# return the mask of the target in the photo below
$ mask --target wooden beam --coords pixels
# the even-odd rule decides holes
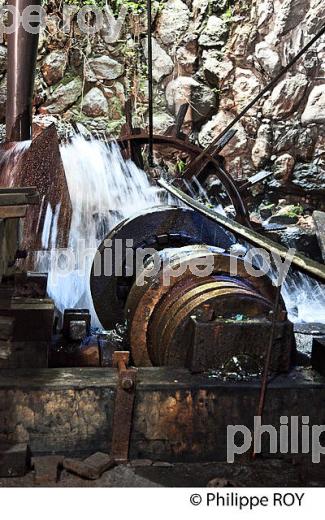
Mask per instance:
[[[27,207],[26,205],[12,206],[1,206],[0,204],[0,219],[1,219],[22,218],[26,216]]]

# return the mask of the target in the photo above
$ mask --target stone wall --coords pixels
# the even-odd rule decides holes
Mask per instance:
[[[181,102],[188,101],[191,107],[187,121],[188,130],[199,143],[206,146],[232,119],[312,37],[324,22],[325,5],[323,0],[162,0],[153,2],[154,19],[153,62],[155,109],[154,123],[157,132],[163,132],[172,124]],[[145,127],[147,110],[146,55],[147,51],[145,1],[131,2],[127,0],[111,0],[109,4],[117,15],[123,3],[128,7],[128,14],[117,41],[112,43],[106,25],[97,35],[87,36],[81,32],[74,20],[68,35],[61,30],[59,0],[47,0],[48,21],[40,39],[34,101],[35,123],[46,124],[54,120],[63,131],[71,120],[77,121],[93,132],[117,135],[124,121],[124,103],[131,95],[134,100],[134,124]],[[289,182],[307,191],[324,189],[325,116],[325,46],[323,37],[299,62],[237,125],[237,135],[223,151],[228,168],[237,179],[264,169],[274,170],[273,186],[282,186]],[[3,44],[0,48],[0,122],[4,122],[6,91],[6,48]]]

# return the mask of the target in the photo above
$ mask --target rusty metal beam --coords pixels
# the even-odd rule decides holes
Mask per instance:
[[[9,25],[16,24],[17,29],[12,33],[8,35],[8,66],[7,89],[6,124],[6,141],[22,141],[31,139],[32,131],[32,102],[39,33],[33,34],[25,30],[21,22],[21,16],[25,9],[30,6],[35,6],[35,11],[31,14],[36,14],[36,10],[41,6],[42,0],[9,0],[8,5],[14,7],[14,11],[9,13]],[[38,25],[35,22],[31,25]]]
[[[288,254],[288,249],[265,237],[259,233],[237,222],[219,214],[198,202],[177,188],[168,184],[165,180],[161,179],[157,183],[187,205],[230,231],[246,241],[263,248],[268,252],[277,254],[284,260]],[[313,278],[324,283],[325,281],[325,266],[315,261],[310,259],[299,253],[295,253],[292,259],[292,265],[299,270],[304,272]]]

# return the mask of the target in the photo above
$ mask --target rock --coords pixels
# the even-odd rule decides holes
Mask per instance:
[[[84,97],[82,105],[82,109],[83,113],[90,117],[94,117],[103,116],[108,114],[108,102],[102,91],[98,88],[94,87]]]
[[[188,28],[190,16],[190,12],[186,4],[180,0],[168,0],[163,9],[157,21],[156,33],[161,42],[166,45],[174,45],[180,40],[181,36],[186,30]]]
[[[277,158],[274,164],[274,178],[282,185],[286,184],[291,178],[295,163],[295,160],[293,156],[287,153],[282,155]]]
[[[281,81],[274,89],[269,99],[264,103],[263,110],[263,115],[267,117],[273,117],[273,119],[280,119],[291,114],[297,107],[301,101],[305,93],[308,83],[307,78],[303,75],[298,73]]]
[[[28,448],[27,444],[23,443],[15,444],[8,444],[0,443],[0,478],[24,476],[29,462],[29,455]]]
[[[236,106],[238,111],[239,111],[246,107],[249,102],[257,95],[261,88],[260,82],[252,71],[248,69],[236,68],[235,73],[235,80],[233,86],[233,94]],[[256,111],[256,107],[252,107],[251,111]]]
[[[199,141],[201,146],[205,147],[209,145],[233,119],[233,114],[220,110],[212,119],[203,126],[199,134]],[[240,122],[235,125],[237,132],[230,142],[225,146],[221,152],[221,155],[226,157],[231,156],[235,156],[245,151],[248,142],[245,130]]]
[[[241,487],[241,484],[238,483],[232,480],[224,478],[220,478],[219,477],[211,479],[208,483],[207,486],[208,487],[212,487],[216,488],[223,487]]]
[[[58,479],[59,465],[62,465],[63,460],[63,456],[51,455],[53,456],[48,456],[32,457],[32,464],[34,468],[35,473],[34,480],[35,484],[39,485],[54,484]]]
[[[321,0],[311,0],[310,4],[310,8],[305,18],[304,23],[306,35],[308,35],[308,39],[318,32],[321,28],[323,26],[325,14],[325,3]]]
[[[80,97],[82,92],[82,81],[80,77],[76,77],[71,81],[66,84],[62,84],[56,88],[53,92],[49,97],[46,103],[40,108],[40,112],[43,113],[55,114],[64,112],[68,108],[74,104]]]
[[[155,133],[159,134],[163,134],[168,128],[172,126],[175,122],[174,118],[172,116],[165,112],[161,112],[157,113],[157,111],[154,115],[153,121],[154,129]]]
[[[160,46],[154,38],[152,38],[152,51],[153,79],[158,83],[166,76],[170,74],[173,71],[174,65],[172,60],[165,50]],[[142,42],[146,59],[147,59],[148,55],[148,41],[146,37]]]
[[[99,478],[106,471],[110,469],[116,465],[114,460],[108,455],[100,452],[97,452],[89,457],[82,461],[75,459],[71,459],[65,458],[63,461],[63,467],[68,471],[76,474],[80,476],[91,480],[95,480]]]
[[[131,468],[132,467],[145,467],[152,466],[153,462],[151,459],[134,459],[130,461]]]
[[[325,84],[321,85],[318,85],[313,88],[309,96],[307,104],[305,109],[302,115],[301,120],[303,124],[318,123],[320,124],[325,123]]]
[[[181,46],[177,50],[176,54],[176,58],[177,62],[181,67],[182,72],[185,72],[189,74],[193,73],[195,65],[198,59],[197,39],[196,35],[191,34],[187,34],[185,38],[182,41]]]
[[[100,482],[100,486],[115,487],[123,487],[127,488],[131,487],[140,488],[163,487],[161,485],[148,479],[136,474],[135,469],[131,467],[124,465],[120,465],[108,472],[103,475]]]
[[[195,21],[195,26],[200,26],[200,25],[204,19],[208,10],[210,4],[210,0],[193,0],[192,8],[193,16],[193,17]]]
[[[315,231],[307,228],[296,225],[292,225],[284,230],[267,231],[266,236],[280,243],[288,248],[293,248],[307,256],[314,259],[319,259],[320,253]]]
[[[213,15],[208,18],[207,24],[204,28],[200,35],[199,40],[199,45],[206,47],[214,47],[223,46],[225,42],[228,29],[226,21],[222,18],[218,18],[220,17]]]
[[[261,204],[258,209],[260,215],[263,221],[264,220],[265,220],[272,216],[273,212],[275,209],[275,204],[271,203],[269,204]]]
[[[218,86],[219,82],[223,82],[229,75],[234,69],[233,62],[229,59],[220,60],[220,55],[211,51],[203,51],[203,70],[206,78],[210,84]]]
[[[325,176],[325,159],[317,159],[313,162],[309,163],[300,163],[295,166],[292,176],[292,183],[300,188],[306,192],[310,192],[311,193],[316,192],[325,194],[324,178]]]
[[[0,74],[2,74],[6,71],[7,67],[7,47],[3,46],[5,45],[0,45]]]
[[[262,124],[259,128],[255,144],[252,150],[252,161],[255,167],[258,168],[262,167],[269,158],[272,152],[272,128],[270,124]]]
[[[196,122],[204,120],[216,106],[216,95],[210,88],[190,77],[184,76],[179,76],[178,78],[168,83],[166,90],[166,99],[169,110],[176,115],[181,104],[189,102],[192,108],[192,121]]]
[[[322,254],[322,258],[325,264],[325,212],[319,211],[314,211],[313,214],[313,218],[315,223],[317,240]]]
[[[310,0],[285,0],[279,7],[277,11],[276,18],[274,24],[274,30],[277,35],[281,36],[285,34],[291,30],[299,26],[300,23],[303,19],[309,6]]]
[[[52,85],[57,83],[63,78],[67,65],[67,55],[65,51],[56,50],[47,55],[41,67],[42,73],[47,85]]]
[[[281,68],[281,61],[278,53],[274,50],[272,48],[266,41],[262,41],[255,46],[255,55],[259,63],[263,68],[267,72],[271,75],[278,73]]]
[[[258,28],[262,27],[272,16],[274,12],[274,4],[273,0],[262,0],[257,3],[257,19],[258,17],[257,26]]]
[[[92,59],[88,63],[86,71],[86,76],[88,81],[93,82],[97,80],[113,80],[118,78],[123,75],[124,71],[124,67],[122,64],[106,55],[105,55]]]
[[[296,224],[299,219],[299,215],[301,214],[302,210],[301,206],[288,205],[281,208],[275,213],[270,217],[268,223],[271,224],[276,224],[287,225]]]
[[[0,84],[0,122],[3,123],[5,122],[6,112],[7,89],[7,80],[5,76],[1,81]]]

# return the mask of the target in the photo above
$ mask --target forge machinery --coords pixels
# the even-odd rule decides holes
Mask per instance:
[[[94,306],[104,329],[126,328],[126,336],[118,349],[112,335],[91,332],[88,309],[66,309],[62,332],[54,338],[52,326],[57,323],[53,302],[46,297],[46,276],[19,272],[14,261],[25,261],[24,268],[30,268],[28,253],[39,248],[47,204],[59,208],[57,247],[66,246],[71,214],[71,206],[55,128],[50,126],[34,137],[27,151],[12,162],[2,160],[0,203],[0,236],[2,251],[0,298],[0,441],[28,444],[33,453],[65,453],[84,454],[98,450],[109,451],[116,460],[142,457],[157,460],[225,460],[227,425],[238,424],[253,428],[255,414],[262,415],[267,424],[278,425],[280,416],[308,415],[313,424],[325,424],[324,400],[325,378],[305,367],[296,352],[292,323],[288,321],[284,302],[266,274],[257,278],[248,272],[242,259],[231,254],[231,247],[239,235],[246,242],[260,245],[283,256],[287,252],[252,229],[244,198],[248,185],[237,183],[225,172],[219,152],[236,132],[229,127],[208,150],[202,150],[188,141],[181,128],[188,106],[181,106],[175,125],[162,137],[132,127],[130,104],[127,108],[127,123],[119,142],[124,155],[133,159],[140,167],[144,166],[144,152],[149,145],[149,164],[153,161],[153,146],[169,146],[186,153],[190,162],[183,176],[187,182],[195,172],[202,182],[213,172],[219,197],[229,197],[236,213],[235,220],[221,218],[170,186],[162,183],[187,205],[156,207],[132,216],[113,229],[98,248],[90,278]],[[19,142],[31,138],[31,95],[38,37],[25,33],[21,27],[9,40],[9,66],[7,116],[7,142],[2,145],[2,157]],[[74,362],[48,363],[48,353],[54,341],[58,344],[64,336]],[[296,254],[293,264],[323,282],[324,266]],[[18,0],[14,3],[21,11],[29,1]],[[109,274],[106,269],[107,252],[112,260]],[[324,359],[319,341],[317,351],[318,360]],[[20,221],[23,217],[26,221],[22,234]],[[233,272],[234,257],[237,271]]]

